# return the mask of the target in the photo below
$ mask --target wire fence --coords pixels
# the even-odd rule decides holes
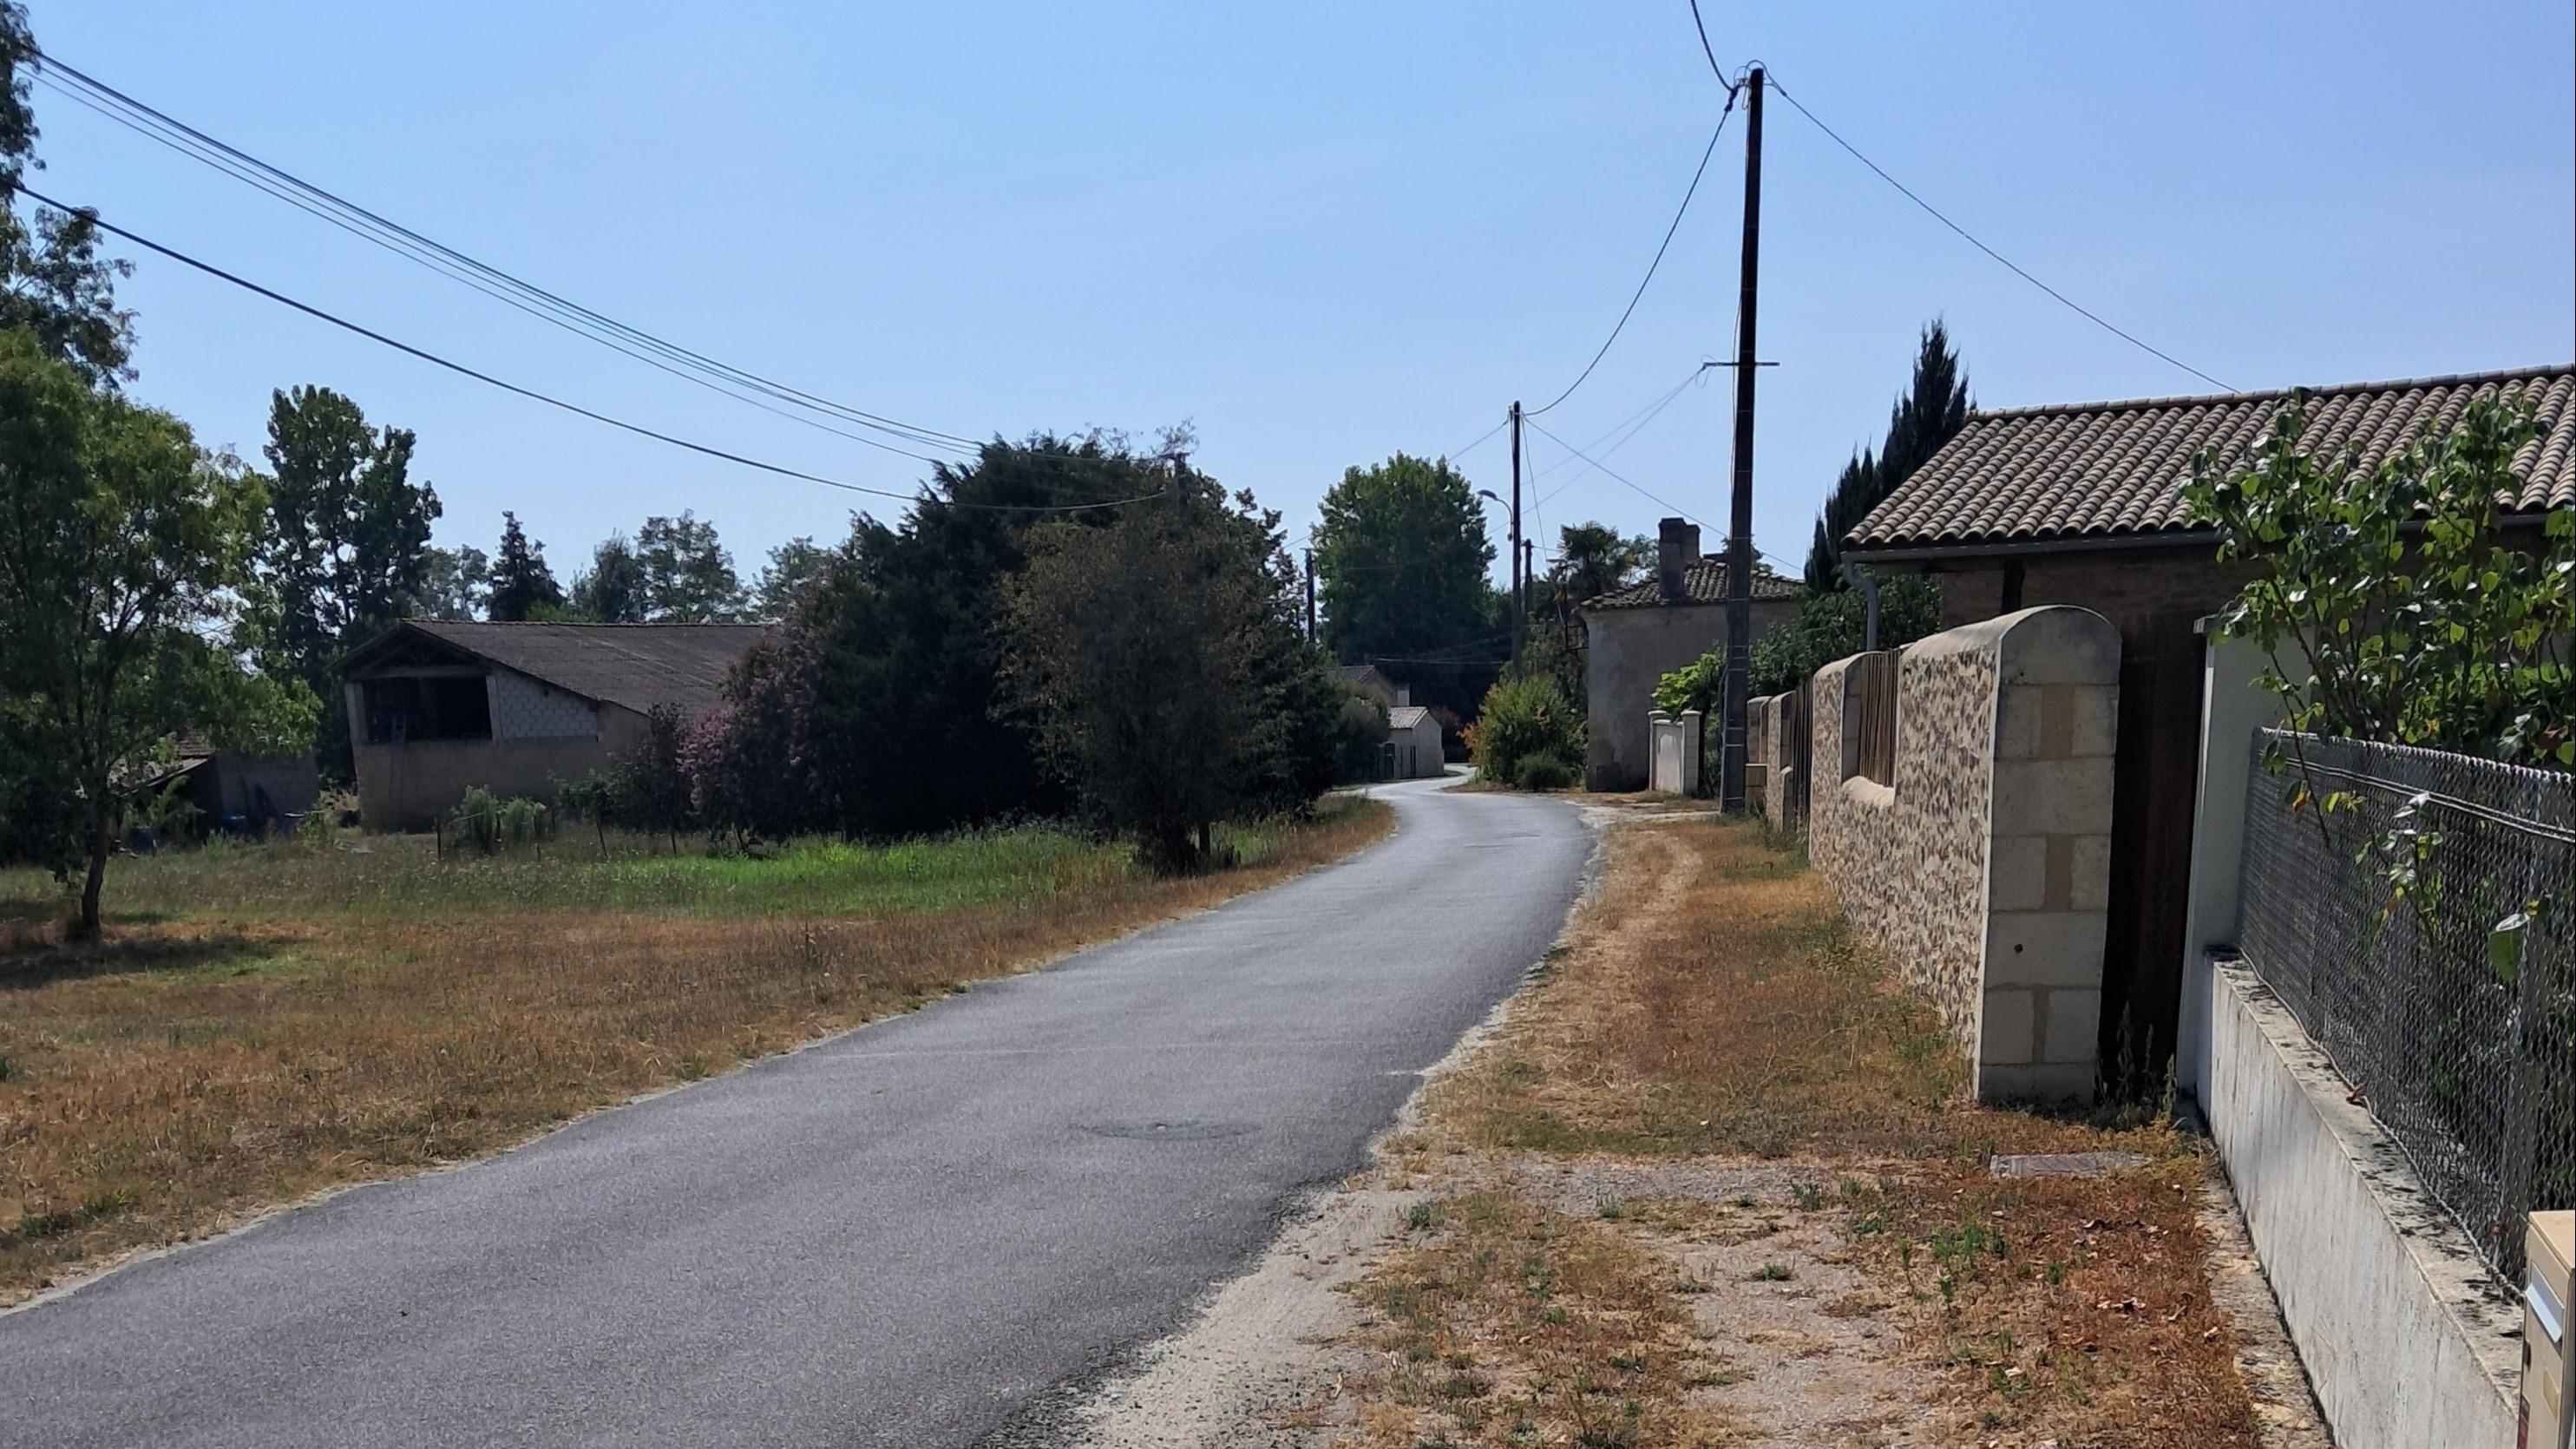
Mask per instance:
[[[2576,777],[2428,750],[2265,732],[2284,762],[2268,770],[2258,752],[2249,792],[2241,944],[2251,968],[2277,993],[2404,1152],[2432,1197],[2467,1231],[2489,1268],[2510,1285],[2521,1281],[2525,1213],[2576,1206]]]

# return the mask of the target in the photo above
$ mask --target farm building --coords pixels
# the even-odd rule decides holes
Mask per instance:
[[[498,795],[549,798],[561,784],[584,776],[646,739],[650,712],[665,705],[691,717],[715,706],[732,666],[771,628],[760,624],[600,624],[407,620],[354,650],[341,663],[363,825],[376,830],[424,829],[477,785]]]

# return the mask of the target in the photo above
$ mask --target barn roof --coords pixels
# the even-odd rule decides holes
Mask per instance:
[[[645,713],[664,703],[696,715],[722,701],[722,686],[736,661],[771,632],[773,625],[748,623],[682,623],[626,624],[458,621],[415,619],[402,622],[349,654],[342,672],[360,676],[402,637],[423,637],[577,695]]]

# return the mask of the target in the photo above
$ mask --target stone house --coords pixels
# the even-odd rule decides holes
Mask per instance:
[[[734,664],[773,627],[761,624],[610,624],[414,620],[399,623],[349,653],[340,665],[354,751],[362,824],[376,830],[424,829],[477,785],[497,795],[544,798],[646,740],[650,711],[667,705],[693,717],[720,702],[722,687]]]
[[[1393,779],[1438,777],[1444,773],[1443,728],[1428,707],[1409,704],[1409,691],[1403,691],[1407,701],[1388,710],[1389,732],[1387,777]]]
[[[2271,425],[2290,394],[2269,392],[2019,408],[1980,413],[1847,536],[1847,557],[1883,573],[1929,573],[1939,581],[1945,630],[2045,605],[2076,605],[2106,617],[2119,634],[2120,658],[2108,943],[2102,1010],[2103,1056],[2152,1070],[2174,1050],[2186,939],[2205,658],[2204,621],[2231,601],[2251,571],[2216,558],[2214,534],[2187,519],[2182,493],[2197,453],[2240,459]],[[2510,526],[2536,525],[2545,510],[2576,506],[2576,364],[2552,367],[2312,389],[2308,440],[2314,450],[2360,447],[2362,463],[2372,465],[2429,427],[2442,427],[2482,391],[2529,401],[2544,433],[2516,462],[2525,482],[2505,506]]]
[[[1722,557],[1700,555],[1699,527],[1680,518],[1666,518],[1660,524],[1657,576],[1579,604],[1586,635],[1585,670],[1587,718],[1586,788],[1623,792],[1643,788],[1648,780],[1651,746],[1649,716],[1660,677],[1689,664],[1725,642],[1727,567]],[[1797,583],[1757,564],[1752,584],[1752,635],[1755,640],[1797,614]]]
[[[1393,710],[1400,702],[1409,704],[1409,690],[1397,684],[1373,664],[1335,666],[1331,672],[1336,681],[1366,694],[1375,699],[1382,709]]]

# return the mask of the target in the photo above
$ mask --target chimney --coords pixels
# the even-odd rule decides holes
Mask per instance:
[[[1699,527],[1682,518],[1668,517],[1661,520],[1658,544],[1658,570],[1660,594],[1663,602],[1674,605],[1687,602],[1685,578],[1688,565],[1700,556]]]
[[[1409,686],[1397,685],[1395,689],[1395,703],[1397,707],[1410,707],[1410,691]]]

